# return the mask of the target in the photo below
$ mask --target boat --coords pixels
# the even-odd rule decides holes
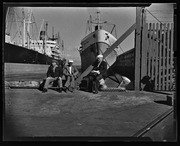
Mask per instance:
[[[81,40],[81,45],[79,49],[80,56],[81,60],[81,70],[82,72],[86,70],[88,67],[94,63],[98,54],[103,54],[117,39],[109,32],[102,28],[103,24],[107,24],[107,21],[102,22],[100,17],[100,13],[98,10],[97,14],[97,18],[93,21],[91,15],[88,21],[90,33]],[[117,55],[118,57],[117,49],[118,51],[120,49],[118,45],[117,48],[112,51],[105,59],[106,63],[107,61],[108,69],[116,60]],[[92,26],[95,25],[94,28],[94,30],[92,30]]]
[[[81,41],[81,45],[79,49],[80,56],[81,60],[81,71],[83,72],[78,81],[84,80],[82,82],[82,88],[86,90],[86,84],[89,80],[85,78],[91,70],[92,69],[92,65],[95,61],[96,60],[96,56],[100,54],[108,54],[106,53],[107,51],[111,52],[103,59],[106,61],[107,65],[107,78],[106,78],[104,83],[106,84],[108,88],[111,86],[115,89],[114,87],[119,85],[122,81],[122,76],[128,77],[132,82],[132,84],[127,88],[131,89],[133,88],[134,76],[134,72],[131,71],[134,69],[134,57],[135,57],[133,49],[131,50],[133,51],[125,52],[123,51],[120,45],[118,45],[111,51],[109,51],[109,49],[114,44],[118,41],[116,33],[115,24],[110,23],[106,21],[101,21],[100,17],[100,13],[98,10],[97,14],[97,18],[93,21],[91,15],[87,23],[88,24],[89,32]],[[112,30],[110,32],[104,29],[102,26],[106,24],[112,24],[113,26]],[[114,29],[116,37],[112,34]],[[119,52],[121,49],[122,53],[120,55]],[[91,29],[94,24],[94,30]],[[115,82],[116,84],[113,83]]]
[[[63,56],[64,47],[63,40],[61,40],[60,36],[56,34],[56,38],[52,33],[52,37],[48,37],[47,30],[48,22],[44,23],[44,19],[43,21],[39,32],[37,36],[37,28],[36,30],[36,34],[34,34],[33,30],[30,30],[31,27],[29,26],[34,24],[37,26],[34,16],[31,10],[28,9],[27,16],[24,14],[26,14],[24,8],[22,8],[21,16],[17,16],[18,12],[18,8],[15,8],[11,7],[7,9],[6,18],[6,29],[5,33],[4,52],[4,62],[7,63],[18,63],[39,64],[49,64],[51,63],[53,59],[57,60],[61,65],[64,59]],[[14,28],[13,30],[15,24],[16,24],[16,32]],[[20,17],[19,21],[17,19]],[[14,31],[15,32],[10,32],[10,31]]]

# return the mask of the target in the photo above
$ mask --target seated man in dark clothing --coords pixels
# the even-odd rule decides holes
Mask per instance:
[[[103,55],[99,54],[97,57],[97,59],[93,65],[93,69],[88,76],[89,76],[89,84],[91,85],[89,85],[91,89],[89,90],[92,92],[96,94],[98,93],[99,83],[99,82],[101,79],[105,79],[107,75],[107,64],[104,60],[103,62]]]
[[[51,65],[49,67],[47,72],[47,76],[43,90],[43,92],[47,92],[48,86],[51,82],[56,81],[58,81],[58,85],[59,87],[58,91],[61,92],[62,90],[62,80],[63,70],[61,66],[58,66],[58,64],[56,60],[53,60]]]

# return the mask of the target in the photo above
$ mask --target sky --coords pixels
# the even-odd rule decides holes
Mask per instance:
[[[87,22],[88,19],[91,14],[94,21],[96,14],[97,11],[100,11],[102,20],[112,24],[116,24],[117,38],[118,38],[132,25],[135,23],[136,17],[136,8],[134,7],[26,7],[26,9],[31,8],[37,25],[38,30],[39,32],[43,19],[48,22],[48,35],[52,37],[52,27],[54,27],[54,34],[59,33],[64,42],[64,54],[66,59],[72,59],[74,60],[74,64],[79,65],[80,65],[80,57],[79,53],[77,49],[80,45],[81,41],[87,34],[85,34],[86,30]],[[169,14],[170,11],[162,11],[163,10],[168,10],[172,9],[172,5],[162,4],[155,3],[157,4],[151,4],[151,6],[147,8],[147,9],[151,11],[154,15],[161,10],[163,14],[164,13],[166,12],[165,16],[167,21],[167,13]],[[123,51],[123,52],[121,50],[117,53],[120,54],[131,49],[134,48],[134,30],[120,45]],[[104,28],[109,31],[111,30],[113,26],[109,25]],[[152,19],[153,20],[155,19],[151,16],[148,16],[148,20]],[[162,18],[162,15],[158,15],[161,17],[158,18]]]
[[[133,7],[124,8],[122,7],[113,7],[115,8],[107,7],[100,8],[76,7],[31,7],[34,16],[38,27],[38,29],[40,29],[43,19],[48,22],[48,35],[52,37],[52,27],[54,27],[54,33],[60,33],[60,35],[64,42],[64,52],[65,56],[63,56],[67,59],[72,59],[74,60],[74,64],[76,64],[80,65],[80,57],[79,53],[77,49],[80,45],[81,41],[87,34],[84,33],[86,33],[86,29],[87,21],[88,20],[90,15],[92,15],[93,19],[95,19],[97,10],[101,11],[101,19],[108,22],[116,25],[117,37],[120,37],[131,25],[135,23],[135,17],[136,9]],[[134,33],[133,33],[121,44],[121,48],[122,48],[124,52],[134,47]],[[111,25],[107,25],[109,26],[105,26],[106,29],[110,31],[111,30],[113,26]],[[122,51],[118,52],[122,54]]]

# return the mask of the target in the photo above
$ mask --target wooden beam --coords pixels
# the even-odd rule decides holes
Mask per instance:
[[[155,36],[155,23],[153,23],[152,37],[152,49],[151,47],[152,51],[151,49],[152,53],[152,58],[151,71],[152,69],[151,76],[150,76],[153,80],[155,77],[155,60],[154,62],[155,58],[155,40],[154,42]]]
[[[172,88],[173,84],[173,69],[175,68],[173,64],[173,60],[174,62],[173,58],[174,52],[173,48],[175,45],[173,41],[174,37],[175,37],[174,34],[175,32],[174,31],[173,22],[171,25],[171,33],[170,40],[171,38],[170,52],[170,67],[171,65],[170,74],[170,88]]]
[[[159,69],[158,73],[159,71],[159,75],[158,86],[158,90],[162,90],[161,86],[162,88],[162,81],[161,83],[162,75],[162,69],[161,71],[162,67],[161,68],[162,64],[162,42],[161,44],[162,38],[162,26],[160,23],[160,31],[159,44],[159,68],[157,69]]]
[[[167,50],[166,45],[166,41],[167,43],[166,36],[166,23],[164,23],[163,28],[163,33],[164,31],[163,36],[163,50],[162,48],[163,52],[162,57],[163,62],[162,67],[162,74],[163,72],[162,77],[162,90],[165,90],[166,84],[166,80],[165,82],[166,76],[165,77],[166,73],[165,72],[166,68],[165,64],[166,58],[166,48]]]
[[[141,47],[141,12],[142,8],[141,7],[137,7],[136,10],[136,24],[135,39],[135,89],[136,91],[140,90],[141,86],[140,88],[141,84],[140,86],[141,72],[141,58],[140,60],[141,54],[141,49],[140,51]]]
[[[149,42],[148,46],[149,44],[148,49],[148,76],[151,77],[151,70],[152,72],[151,68],[151,64],[152,52],[152,44],[153,42],[151,38],[152,36],[152,23],[149,23]]]
[[[147,58],[148,44],[148,23],[146,23],[146,14],[144,14],[143,17],[143,26],[142,41],[142,56],[141,67],[142,65],[141,74],[141,79],[145,76],[147,75]]]
[[[167,74],[166,81],[166,90],[170,90],[170,56],[169,58],[170,50],[169,46],[170,44],[170,35],[169,37],[170,33],[170,25],[168,22],[167,27],[167,57],[166,55],[167,58],[166,63],[167,61],[166,71],[167,69],[166,76]]]
[[[155,49],[155,55],[156,53],[155,57],[156,55],[155,59],[156,57],[155,64],[155,68],[156,66],[155,71],[155,90],[158,90],[158,76],[159,72],[158,74],[159,59],[159,53],[158,40],[159,39],[158,36],[159,27],[159,23],[156,23],[156,36]]]
[[[103,58],[106,58],[117,46],[121,43],[134,31],[136,27],[136,23],[134,23],[120,38],[110,46],[111,47],[107,49],[103,54]]]

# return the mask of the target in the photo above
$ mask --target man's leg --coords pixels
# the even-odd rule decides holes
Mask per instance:
[[[97,75],[99,76],[95,76],[93,80],[93,93],[97,94],[98,92],[99,85],[99,81],[102,77],[102,75]]]
[[[55,78],[49,77],[47,77],[45,83],[44,87],[44,91],[47,91],[49,83],[55,80]]]
[[[62,78],[60,76],[58,79],[58,84],[59,88],[58,91],[61,92],[62,92]]]
[[[58,79],[58,84],[59,88],[62,88],[62,78],[60,76]]]
[[[118,87],[119,88],[126,89],[126,86],[131,82],[130,79],[126,78],[128,77],[122,76],[122,81]]]
[[[102,74],[98,75],[96,79],[98,80],[99,86],[102,86],[100,88],[106,89],[107,88],[107,84],[106,86],[105,81],[102,75],[100,75]]]
[[[98,89],[99,83],[97,79],[93,80],[93,93],[97,94],[98,93]]]
[[[93,92],[94,88],[93,84],[94,76],[90,75],[92,76],[89,76],[89,86],[88,84],[89,88],[89,91],[92,92]]]
[[[68,76],[66,82],[64,86],[67,88],[69,87],[71,78],[69,77],[71,76]]]
[[[71,77],[71,82],[70,83],[72,88],[76,87],[75,86],[75,78],[73,77]]]

